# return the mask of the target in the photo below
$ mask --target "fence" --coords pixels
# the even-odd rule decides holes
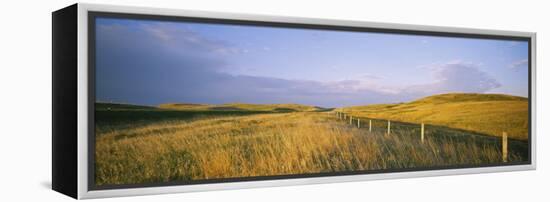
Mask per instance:
[[[335,115],[337,119],[342,120],[350,125],[355,126],[353,127],[361,128],[362,124],[361,126],[362,121],[368,121],[368,131],[372,133],[373,127],[373,120],[375,120],[376,119],[366,118],[354,117],[351,115],[338,111],[334,111]],[[507,163],[508,159],[508,137],[507,132],[503,132],[501,137],[502,157],[502,161]],[[423,123],[418,124],[420,129],[420,134],[419,134],[421,142],[422,143],[426,142],[425,141],[426,128],[425,123],[421,122]],[[392,131],[392,122],[391,120],[387,120],[387,126],[386,130],[385,135],[390,135]]]

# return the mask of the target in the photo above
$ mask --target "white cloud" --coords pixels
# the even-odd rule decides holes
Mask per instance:
[[[509,68],[516,70],[516,71],[522,68],[527,68],[529,60],[527,59],[523,59],[516,61],[509,65]]]
[[[432,64],[423,68],[431,75],[432,79],[419,84],[412,84],[400,83],[393,85],[388,85],[384,77],[372,74],[364,74],[359,76],[354,80],[344,80],[332,82],[323,82],[323,86],[336,91],[348,93],[354,93],[369,92],[370,95],[357,95],[366,98],[371,95],[382,96],[392,96],[397,99],[404,98],[419,98],[430,95],[455,92],[470,93],[484,93],[502,86],[502,84],[489,74],[481,69],[481,64],[477,63],[464,62],[459,60],[454,60],[441,64]]]
[[[353,79],[329,81],[296,80],[267,77],[233,75],[220,71],[224,68],[229,68],[222,57],[218,57],[220,53],[244,53],[248,50],[239,50],[227,43],[210,39],[185,27],[174,27],[159,23],[148,23],[147,26],[138,27],[141,32],[135,32],[132,28],[116,26],[105,26],[98,31],[98,49],[104,54],[99,54],[97,70],[98,77],[98,99],[150,104],[173,102],[219,103],[232,102],[273,103],[301,103],[325,106],[360,105],[372,103],[386,103],[408,101],[437,93],[460,92],[486,92],[502,85],[488,74],[480,69],[479,65],[462,62],[457,60],[443,64],[432,64],[427,68],[434,78],[419,85],[397,82],[394,86],[379,75],[375,74],[354,75]],[[131,77],[127,77],[127,72],[133,72]],[[120,58],[132,58],[129,60],[120,60]],[[168,52],[160,52],[168,47]],[[337,69],[336,65],[330,69]]]
[[[502,85],[498,81],[489,74],[481,70],[478,65],[459,61],[453,61],[448,63],[431,67],[431,73],[433,78],[433,82],[419,85],[413,85],[404,89],[405,93],[416,93],[429,95],[432,94],[436,94],[453,92],[482,93],[499,87]]]
[[[199,50],[208,51],[214,53],[226,54],[235,53],[244,53],[244,51],[233,46],[224,41],[209,39],[205,37],[194,31],[188,27],[182,26],[173,26],[169,23],[162,22],[152,23],[143,23],[140,28],[154,37],[164,42],[166,46],[174,48],[182,49],[189,48],[193,48],[194,51]]]
[[[522,44],[518,41],[512,41],[508,42],[508,43],[510,47],[514,47],[520,44]]]
[[[384,79],[384,77],[378,75],[370,74],[366,73],[368,74],[364,74],[359,77],[362,79],[373,80],[377,80]]]

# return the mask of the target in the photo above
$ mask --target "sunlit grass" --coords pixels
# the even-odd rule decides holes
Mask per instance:
[[[354,116],[366,118],[370,118],[387,119],[415,123],[419,123],[423,122],[429,124],[440,125],[472,131],[494,136],[501,136],[503,132],[507,132],[509,137],[516,139],[527,140],[529,127],[528,100],[525,98],[505,95],[493,94],[446,94],[432,96],[408,103],[396,104],[388,104],[348,107],[340,109]]]
[[[299,112],[291,113],[216,117],[178,121],[154,122],[127,128],[113,128],[107,125],[96,126],[96,185],[117,184],[129,184],[153,182],[183,181],[254,176],[262,176],[384,169],[467,165],[478,165],[501,162],[501,153],[498,144],[489,144],[477,143],[469,139],[453,140],[428,138],[422,144],[417,133],[397,132],[388,136],[379,131],[369,132],[365,128],[359,129],[351,126],[331,115],[319,112]],[[512,152],[508,161],[524,161],[523,157]]]

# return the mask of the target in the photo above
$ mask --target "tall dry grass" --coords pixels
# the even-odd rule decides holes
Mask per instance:
[[[503,132],[507,132],[510,138],[521,140],[528,140],[529,128],[529,101],[525,98],[496,94],[472,94],[454,93],[450,94],[436,95],[420,99],[412,102],[397,104],[387,104],[347,107],[340,109],[351,115],[358,117],[384,119],[415,123],[424,123],[444,126],[477,132],[492,136],[501,137]]]
[[[125,129],[110,130],[103,128],[96,136],[96,185],[160,182],[256,176],[262,176],[349,171],[458,165],[473,165],[489,163],[497,163],[501,161],[501,154],[498,146],[473,144],[466,141],[460,142],[433,141],[429,139],[422,144],[417,136],[409,135],[388,135],[355,128],[322,113],[295,113],[253,115],[247,116],[202,119],[191,121],[179,122],[175,121],[151,124]],[[521,157],[511,154],[510,161],[520,161]]]

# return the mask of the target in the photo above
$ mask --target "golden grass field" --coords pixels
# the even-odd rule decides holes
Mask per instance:
[[[442,94],[428,97],[407,103],[397,104],[383,104],[340,108],[339,111],[344,111],[352,116],[394,120],[407,122],[418,123],[423,122],[427,124],[439,125],[472,131],[494,136],[501,136],[503,132],[507,132],[510,138],[524,140],[528,139],[529,118],[528,109],[528,102],[527,98],[506,95],[494,94]]]
[[[109,185],[213,179],[255,176],[263,176],[369,170],[488,164],[502,162],[499,144],[473,143],[468,138],[461,141],[431,138],[422,143],[417,135],[404,133],[386,135],[382,132],[369,132],[363,128],[359,129],[349,125],[327,112],[294,112],[288,113],[255,114],[243,116],[202,117],[176,121],[162,121],[139,124],[128,127],[96,126],[95,175],[96,185]],[[524,157],[511,152],[509,162],[525,161]]]

